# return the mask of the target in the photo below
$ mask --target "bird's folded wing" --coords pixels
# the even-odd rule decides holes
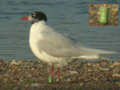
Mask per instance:
[[[77,46],[74,44],[73,43],[73,42],[60,34],[55,32],[51,30],[46,31],[45,29],[45,32],[42,33],[43,37],[43,39],[38,41],[37,45],[39,49],[39,51],[43,51],[52,56],[59,57],[73,57],[84,56],[88,55],[86,56],[90,55],[88,56],[92,55],[107,54],[112,54],[113,52],[106,51],[102,50],[94,49],[86,48],[82,46]]]
[[[40,44],[38,44],[39,51],[43,51],[50,55],[57,57],[66,57],[79,56],[80,55],[80,51],[79,51],[74,47],[73,46],[68,44],[68,45],[67,47],[67,43],[60,42],[62,43],[55,41],[48,41],[40,40]]]
[[[38,43],[39,51],[43,51],[50,55],[57,57],[72,57],[85,56],[89,56],[103,54],[112,54],[115,52],[101,50],[97,49],[93,49],[87,48],[80,46],[82,47],[75,47],[71,45],[70,44],[67,48],[64,44],[63,46],[63,43],[57,43],[57,41],[54,41],[54,43],[50,41],[51,42],[41,40],[40,43],[39,45]]]

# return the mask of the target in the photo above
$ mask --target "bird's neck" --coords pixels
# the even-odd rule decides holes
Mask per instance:
[[[37,24],[41,25],[45,25],[46,23],[46,22],[42,20],[43,21],[39,21],[32,24],[35,25],[39,25]]]
[[[37,22],[33,24],[32,23],[31,30],[29,31],[33,32],[40,31],[42,32],[46,26],[46,22],[44,21],[41,21]]]

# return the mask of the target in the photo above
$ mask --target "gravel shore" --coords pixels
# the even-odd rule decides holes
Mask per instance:
[[[62,68],[61,75],[61,79],[62,80],[58,81],[55,79],[53,83],[48,83],[48,73],[49,75],[48,69],[48,65],[45,63],[38,61],[31,61],[19,60],[18,62],[14,61],[9,61],[0,59],[0,90],[69,90],[67,89],[72,90],[118,90],[120,87],[120,62],[118,61],[111,62],[107,60],[101,60],[97,62],[73,62]]]

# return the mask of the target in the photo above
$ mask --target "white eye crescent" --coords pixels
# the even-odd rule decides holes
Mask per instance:
[[[29,17],[29,21],[32,21],[33,19],[30,15]]]
[[[32,13],[32,17],[35,17],[36,15],[36,13]]]

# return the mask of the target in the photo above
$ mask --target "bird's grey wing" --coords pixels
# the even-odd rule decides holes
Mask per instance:
[[[42,33],[43,39],[38,41],[38,45],[37,43],[39,50],[40,51],[44,51],[50,55],[57,57],[64,57],[79,56],[80,55],[80,51],[77,50],[76,47],[75,48],[71,40],[68,39],[64,36],[63,36],[60,34],[53,31],[46,31]]]
[[[114,53],[112,52],[102,50],[92,49],[81,46],[77,46],[76,44],[73,44],[73,42],[64,36],[56,32],[52,29],[48,28],[50,29],[46,28],[47,29],[43,31],[42,34],[42,39],[40,39],[37,43],[39,50],[39,51],[43,51],[52,56],[59,57],[73,57],[84,56],[97,55],[101,54],[105,54]]]

